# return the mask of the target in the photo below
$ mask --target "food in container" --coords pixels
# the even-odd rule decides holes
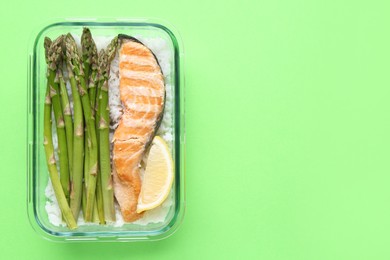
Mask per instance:
[[[93,22],[89,23],[64,23],[54,24],[41,31],[35,41],[32,56],[32,80],[30,85],[32,92],[32,105],[29,138],[29,157],[32,168],[29,173],[29,213],[33,226],[46,236],[56,240],[93,240],[106,238],[124,240],[155,239],[161,238],[172,232],[178,225],[183,214],[184,197],[183,174],[184,125],[182,120],[183,110],[183,98],[180,45],[172,31],[164,26],[154,23],[111,22],[103,23]],[[61,73],[56,73],[54,80],[58,85],[58,92],[69,92],[69,109],[67,108],[65,95],[58,95],[58,101],[63,107],[63,127],[52,125],[54,157],[60,173],[58,182],[61,183],[61,163],[65,165],[61,151],[61,144],[71,142],[58,132],[65,130],[65,136],[68,136],[65,119],[68,110],[72,111],[72,122],[77,122],[75,110],[86,104],[83,94],[105,96],[108,110],[93,108],[100,102],[97,98],[95,104],[90,101],[92,119],[100,118],[86,128],[85,136],[92,136],[95,129],[96,142],[103,140],[100,131],[106,129],[110,160],[114,179],[109,175],[102,174],[101,164],[107,164],[100,152],[105,149],[98,151],[97,174],[92,173],[82,187],[91,194],[89,183],[97,183],[94,195],[94,203],[80,203],[84,207],[89,208],[89,215],[86,220],[82,209],[79,215],[72,213],[77,226],[73,231],[74,223],[64,226],[65,214],[60,212],[58,205],[64,204],[64,199],[57,200],[53,188],[60,188],[47,178],[48,171],[44,164],[44,150],[41,144],[47,143],[40,135],[44,136],[43,124],[47,133],[48,126],[43,115],[49,99],[44,90],[52,87],[45,84],[46,79],[43,46],[43,38],[47,36],[54,38],[60,35],[66,39],[73,39],[80,54],[91,45],[81,44],[90,35],[96,43],[96,50],[90,48],[97,56],[115,46],[110,58],[106,55],[109,65],[99,67],[103,61],[98,59],[86,59],[81,54],[79,60],[90,61],[90,66],[83,66],[89,75],[89,88],[81,89],[80,79],[84,71],[75,77],[81,102],[75,102],[71,81],[72,75],[78,73],[74,63],[69,62],[65,53],[60,67],[65,68]],[[156,205],[137,210],[144,174],[163,167],[152,167],[148,170],[148,156],[153,144],[160,153],[154,152],[153,158],[165,158],[165,160],[153,159],[154,164],[166,161],[168,172],[173,171],[172,176],[166,175],[169,191],[164,194],[165,198]],[[68,158],[70,175],[68,195],[64,179],[61,186],[65,200],[72,210],[73,174],[76,160]],[[106,203],[99,209],[97,201],[103,192],[97,190],[103,182],[106,187],[111,187],[116,198],[111,206]],[[85,139],[83,158],[90,158],[92,142],[89,137]],[[94,163],[83,161],[84,182],[87,170],[95,172]],[[163,173],[153,178],[146,177],[148,186]],[[111,214],[98,214],[105,206]],[[88,117],[83,109],[83,119],[87,127]],[[91,88],[94,80],[103,82]],[[88,192],[85,193],[77,195],[88,199]],[[81,130],[74,124],[73,133]],[[139,189],[134,193],[134,182]],[[82,28],[87,27],[91,29],[83,29],[85,34],[81,35]],[[77,136],[73,134],[73,146]],[[68,157],[75,156],[68,151]],[[110,192],[104,198],[111,197]],[[57,120],[53,114],[53,122]],[[49,154],[48,159],[54,161]],[[151,194],[149,189],[145,194]],[[49,64],[48,68],[55,68]],[[155,134],[157,139],[153,141]]]

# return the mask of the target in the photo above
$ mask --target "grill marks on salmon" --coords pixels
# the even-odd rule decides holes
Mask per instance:
[[[136,220],[143,215],[136,213],[137,204],[141,186],[141,181],[139,173],[141,160],[158,127],[162,117],[165,103],[165,88],[163,75],[160,67],[153,53],[149,49],[136,39],[128,36],[120,35],[121,45],[119,51],[119,60],[120,96],[124,111],[113,137],[114,146],[113,151],[113,176],[115,196],[119,204],[123,218],[127,222],[131,222]]]

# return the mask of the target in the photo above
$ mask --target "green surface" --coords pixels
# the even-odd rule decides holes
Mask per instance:
[[[216,259],[317,259],[390,259],[390,217],[390,1],[281,1],[202,1],[125,1],[113,0],[106,2],[69,0],[57,10],[58,2],[13,0],[0,3],[0,20],[2,25],[0,74],[3,83],[0,88],[1,126],[0,170],[1,174],[0,259]],[[159,242],[95,244],[58,244],[43,240],[31,229],[26,213],[26,87],[27,47],[34,31],[51,19],[58,16],[69,17],[117,16],[122,17],[157,17],[170,21],[181,32],[186,52],[187,166],[187,209],[182,227],[172,237]]]

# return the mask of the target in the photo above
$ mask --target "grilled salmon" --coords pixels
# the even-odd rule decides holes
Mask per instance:
[[[123,114],[115,131],[113,139],[113,176],[115,196],[119,204],[123,218],[127,222],[131,222],[136,220],[143,215],[136,213],[138,199],[141,187],[140,170],[140,163],[143,156],[154,136],[158,128],[162,118],[165,101],[165,87],[163,74],[156,58],[152,51],[139,41],[132,37],[124,35],[119,35],[120,44],[119,53],[119,80],[120,98],[123,105]]]

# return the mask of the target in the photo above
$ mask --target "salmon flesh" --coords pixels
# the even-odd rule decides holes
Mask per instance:
[[[120,97],[123,107],[123,114],[115,131],[113,139],[113,176],[115,196],[119,204],[123,218],[127,222],[132,222],[140,218],[143,215],[136,213],[137,205],[141,187],[140,170],[140,164],[143,156],[154,136],[159,126],[163,113],[165,102],[165,87],[163,74],[156,58],[152,51],[139,41],[132,37],[124,35],[119,35],[120,44],[119,53],[119,79]]]

